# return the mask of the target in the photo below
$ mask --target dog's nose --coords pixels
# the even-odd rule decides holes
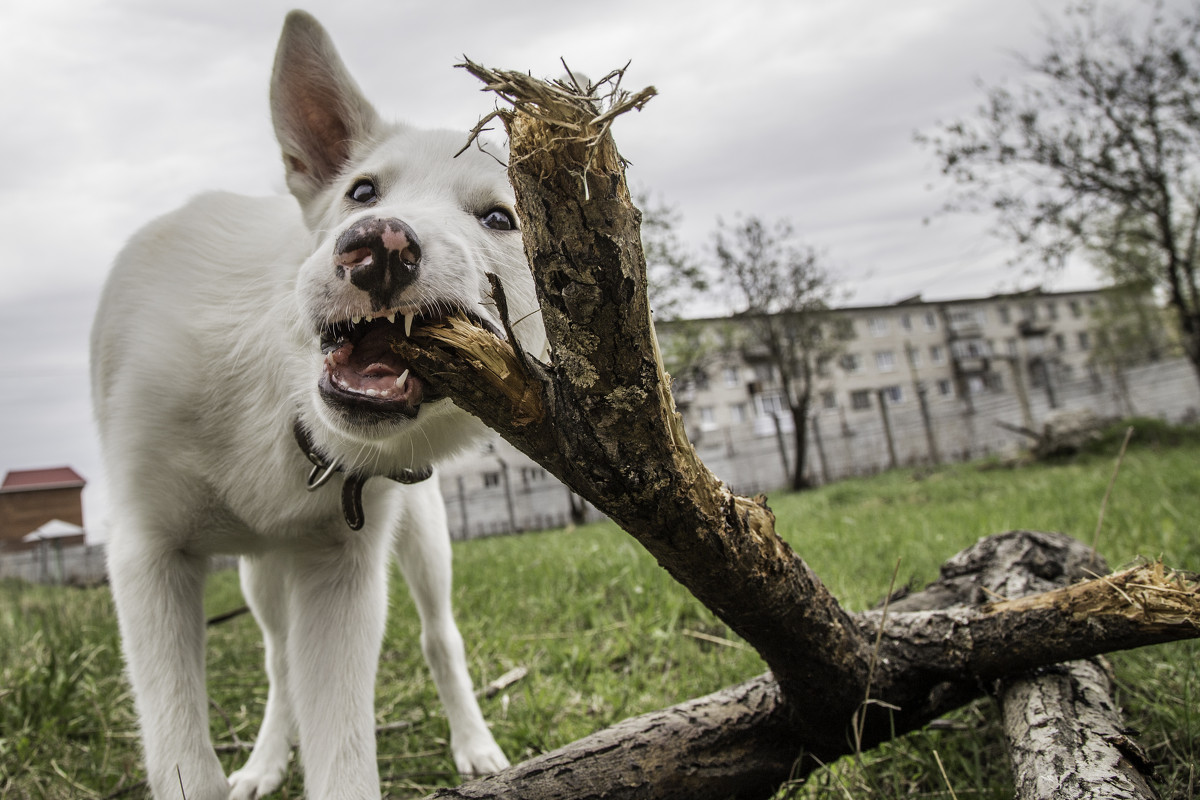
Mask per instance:
[[[358,221],[339,236],[335,245],[334,261],[339,275],[350,280],[353,285],[370,294],[374,305],[381,308],[393,305],[399,293],[417,277],[421,256],[421,247],[415,232],[402,220],[394,218],[383,219],[371,217]]]

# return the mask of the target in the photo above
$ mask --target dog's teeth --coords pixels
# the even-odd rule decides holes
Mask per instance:
[[[363,317],[359,316],[353,316],[351,319],[352,324],[359,324]]]
[[[405,369],[403,373],[396,379],[395,384],[396,388],[402,388],[409,375],[409,370]]]
[[[414,317],[414,314],[404,313],[404,319],[405,337],[410,336]]]
[[[389,323],[395,323],[396,314],[397,313],[393,312],[389,314],[386,317]]]

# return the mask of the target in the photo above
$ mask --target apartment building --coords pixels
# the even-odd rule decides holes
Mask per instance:
[[[918,295],[887,306],[843,307],[831,313],[846,335],[840,355],[819,367],[811,414],[836,415],[844,426],[875,412],[881,401],[892,407],[915,403],[963,403],[969,408],[980,395],[1014,393],[1023,407],[1022,422],[1031,424],[1030,393],[1043,393],[1049,406],[1057,407],[1056,386],[1096,373],[1090,362],[1094,344],[1093,313],[1104,298],[1100,291],[1048,293],[1038,291],[945,301],[925,301]],[[692,433],[698,438],[751,422],[759,436],[778,428],[790,433],[792,427],[775,370],[764,349],[737,335],[736,322],[723,319],[659,325],[660,338],[670,340],[676,326],[686,326],[688,337],[709,326],[714,334],[691,349],[709,353],[688,366],[676,383],[676,399]]]
[[[1195,377],[1182,359],[1148,365],[1119,379],[1092,364],[1097,334],[1096,316],[1107,301],[1103,291],[1051,292],[1036,291],[931,302],[915,295],[893,305],[843,307],[831,313],[846,336],[837,355],[820,366],[810,409],[807,465],[814,483],[905,465],[965,460],[1016,447],[1023,439],[1010,426],[1036,429],[1048,415],[1063,409],[1088,408],[1101,415],[1153,414],[1176,419],[1195,413]],[[795,458],[793,428],[775,367],[735,317],[658,323],[659,340],[668,363],[675,360],[673,394],[694,446],[708,466],[737,491],[752,492],[782,487]],[[502,442],[492,442],[487,449],[442,470],[442,486],[454,535],[464,538],[503,529],[519,530],[589,518],[595,513],[542,469]]]

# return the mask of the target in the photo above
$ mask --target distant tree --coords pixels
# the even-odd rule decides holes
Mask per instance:
[[[1086,0],[1046,33],[1046,53],[1036,60],[1021,58],[1029,73],[1015,89],[985,86],[986,100],[975,117],[946,125],[937,133],[917,139],[934,148],[944,173],[956,180],[950,208],[976,210],[984,206],[998,215],[1002,231],[1014,237],[1025,253],[1036,252],[1050,265],[1059,265],[1079,246],[1100,250],[1138,246],[1155,255],[1144,262],[1151,282],[1161,290],[1178,321],[1186,352],[1200,378],[1200,289],[1197,282],[1197,241],[1200,234],[1200,9],[1193,5],[1169,20],[1159,4],[1142,4],[1150,13],[1145,21],[1135,23],[1130,16]]]
[[[793,226],[783,219],[769,226],[753,215],[731,225],[719,220],[714,242],[721,285],[730,292],[738,320],[749,337],[748,345],[751,350],[760,349],[778,374],[782,399],[793,421],[795,453],[790,479],[793,490],[809,486],[805,475],[809,411],[819,368],[830,361],[841,348],[846,335],[844,326],[837,325],[829,316],[830,305],[837,288],[815,249],[797,241]]]
[[[1103,249],[1091,251],[1091,262],[1106,278],[1110,285],[1104,293],[1104,302],[1092,312],[1092,325],[1098,345],[1092,360],[1125,368],[1149,361],[1157,361],[1169,354],[1178,355],[1178,329],[1163,314],[1155,299],[1156,278],[1165,271],[1164,254],[1160,248],[1153,245],[1148,234],[1131,234],[1133,220],[1118,220],[1112,234],[1102,240]],[[1142,231],[1152,227],[1152,221],[1142,220]]]
[[[677,231],[681,216],[676,208],[645,194],[640,194],[636,201],[642,212],[641,236],[647,268],[648,294],[656,320],[675,320],[688,312],[688,306],[708,289],[708,280],[701,262],[690,253],[680,240]]]
[[[1119,230],[1103,241],[1103,249],[1091,251],[1091,260],[1110,283],[1103,295],[1103,301],[1092,310],[1088,333],[1091,341],[1090,365],[1112,376],[1127,413],[1136,415],[1124,371],[1137,365],[1160,360],[1177,348],[1176,326],[1166,319],[1154,296],[1155,278],[1162,270],[1163,254],[1159,248],[1147,244],[1148,237],[1130,236]],[[1118,223],[1128,228],[1132,221],[1125,220]]]

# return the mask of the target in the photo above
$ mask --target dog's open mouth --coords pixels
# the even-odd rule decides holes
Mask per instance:
[[[414,326],[443,319],[443,314],[425,316],[392,312],[385,312],[368,319],[358,318],[329,325],[321,332],[321,349],[325,356],[319,387],[326,401],[350,411],[379,415],[416,417],[422,404],[442,398],[421,376],[414,373],[407,362],[394,352],[390,342],[411,335]],[[459,314],[503,337],[494,325],[473,314],[458,309]]]

